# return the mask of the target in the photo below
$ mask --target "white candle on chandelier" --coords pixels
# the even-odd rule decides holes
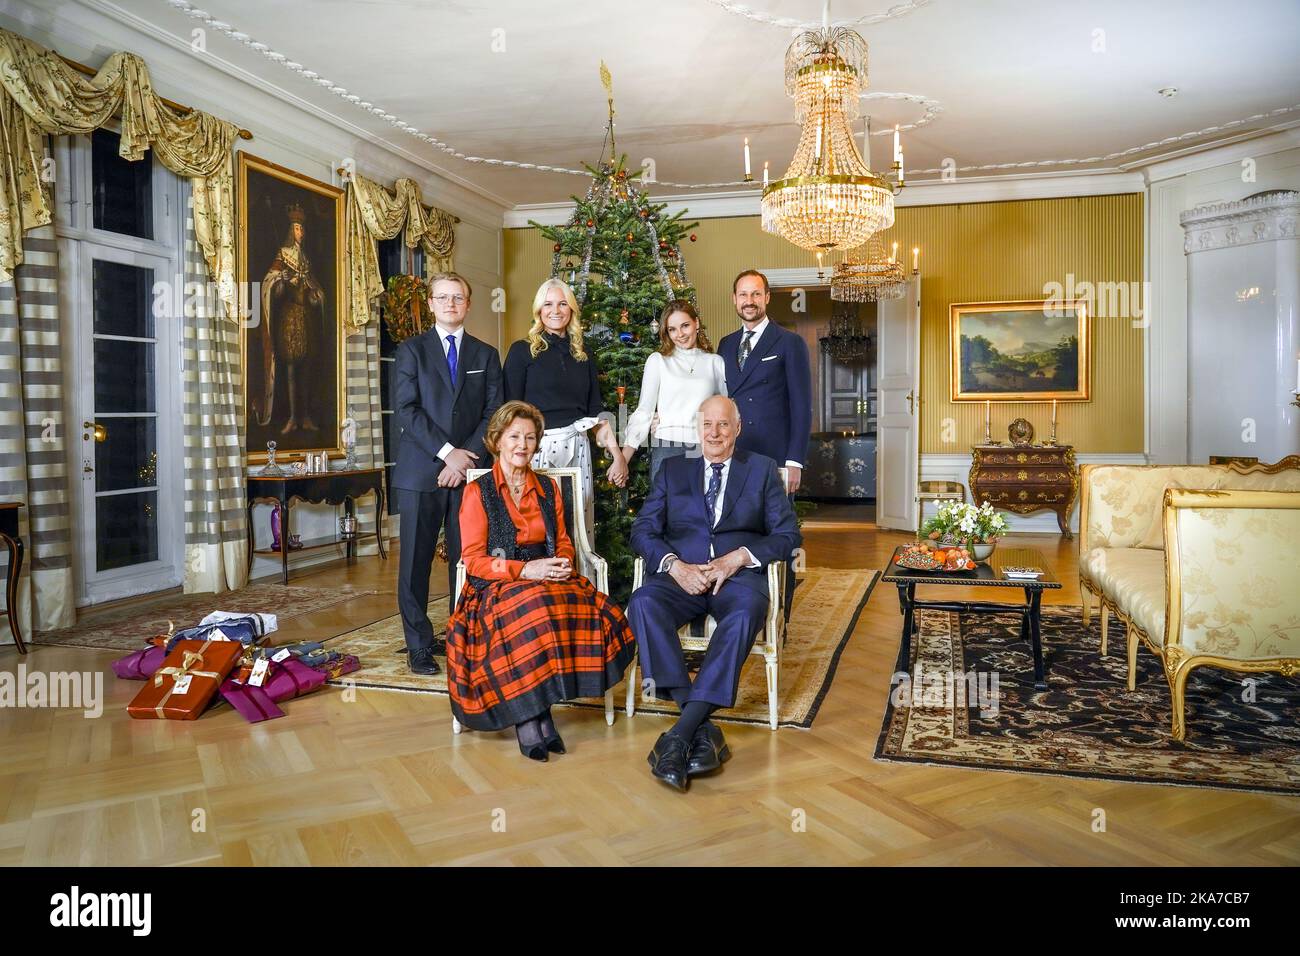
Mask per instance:
[[[823,130],[821,118],[819,119],[816,133],[815,154],[815,161],[819,163],[821,158]]]
[[[897,256],[898,242],[894,241],[892,244],[891,262],[897,262]]]
[[[744,137],[744,173],[747,180],[751,178],[751,155],[748,137]]]
[[[864,163],[869,170],[871,167],[870,124],[870,117],[866,117],[864,126],[863,143],[863,148],[862,152]]]
[[[902,154],[900,139],[899,126],[896,124],[894,132],[894,137],[893,156],[895,162],[901,162]]]
[[[899,183],[903,182],[905,177],[904,174],[904,158],[901,149],[898,155],[898,174],[897,178]]]
[[[818,269],[819,276],[823,270],[823,253],[819,251],[817,254]]]
[[[769,181],[769,162],[765,161],[764,165],[763,176],[763,184],[765,188],[768,185]]]
[[[912,253],[913,257],[913,261],[912,266],[913,272],[919,271],[919,247],[913,247]]]

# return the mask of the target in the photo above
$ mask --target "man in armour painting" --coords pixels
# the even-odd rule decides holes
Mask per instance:
[[[279,434],[286,435],[298,429],[312,430],[317,427],[311,418],[306,364],[313,350],[319,348],[324,327],[324,293],[312,273],[311,265],[302,247],[305,213],[300,205],[287,206],[288,232],[261,285],[264,392],[261,411],[257,416],[258,425],[267,425],[272,419],[277,373],[282,369],[286,377],[285,388],[288,404],[288,419]]]

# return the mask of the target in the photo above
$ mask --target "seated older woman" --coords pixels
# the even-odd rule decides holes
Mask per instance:
[[[548,753],[566,752],[549,710],[554,703],[576,698],[599,697],[620,680],[635,651],[635,640],[621,609],[574,570],[575,552],[566,528],[563,501],[556,481],[541,478],[530,469],[545,422],[537,408],[522,401],[508,401],[496,411],[486,429],[485,446],[497,459],[492,471],[465,485],[459,520],[467,580],[449,624],[447,643],[448,684],[453,715],[464,725],[475,730],[499,730],[514,725],[522,754],[546,762]]]

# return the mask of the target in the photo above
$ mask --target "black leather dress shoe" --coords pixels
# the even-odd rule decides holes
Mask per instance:
[[[730,752],[720,728],[714,723],[707,721],[699,726],[693,736],[688,757],[687,768],[688,776],[695,776],[710,773],[720,768],[723,762],[730,758]]]
[[[688,785],[687,762],[689,747],[688,742],[680,736],[665,731],[658,739],[653,749],[647,757],[653,776],[680,791],[685,791]]]
[[[412,674],[429,676],[439,674],[441,670],[435,659],[431,649],[419,649],[409,653],[409,669]]]

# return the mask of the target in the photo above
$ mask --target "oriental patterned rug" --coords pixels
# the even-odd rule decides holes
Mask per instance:
[[[831,685],[839,658],[878,577],[878,571],[809,568],[800,573],[781,661],[778,719],[781,726],[809,728]],[[445,672],[431,677],[409,674],[400,616],[396,615],[328,640],[327,649],[358,656],[362,668],[331,683],[352,683],[358,687],[424,693],[446,694],[445,647],[441,640],[435,641],[435,654]],[[735,708],[715,713],[714,720],[768,725],[768,704],[765,666],[761,658],[752,655],[743,669]],[[448,614],[445,597],[429,603],[428,610],[435,634],[443,634]],[[637,699],[636,713],[677,714],[677,708],[672,703]],[[622,713],[626,700],[626,687],[622,682],[614,691],[616,709]],[[604,708],[602,700],[573,701],[571,706]]]
[[[920,611],[920,633],[913,643],[912,680],[894,682],[876,750],[875,759],[1133,782],[1300,794],[1300,681],[1275,674],[1253,674],[1254,684],[1243,683],[1244,675],[1208,667],[1194,670],[1187,685],[1187,740],[1173,741],[1170,726],[1170,694],[1160,661],[1145,647],[1139,648],[1137,688],[1128,693],[1123,632],[1111,623],[1109,656],[1101,657],[1098,616],[1084,629],[1079,608],[1043,608],[1044,651],[1049,688],[1040,692],[1033,688],[1031,651],[1019,637],[1019,615],[959,615],[952,612]],[[945,675],[973,675],[975,680],[953,681],[952,690],[945,690]],[[992,703],[992,674],[997,673],[997,702]]]
[[[77,624],[72,627],[36,633],[31,643],[121,650],[125,652],[139,650],[150,636],[168,633],[170,621],[177,629],[193,626],[214,609],[277,614],[280,622],[292,617],[322,610],[364,595],[378,593],[372,589],[357,589],[347,585],[324,588],[286,586],[276,583],[255,583],[235,591],[178,595],[101,611],[85,610]]]

